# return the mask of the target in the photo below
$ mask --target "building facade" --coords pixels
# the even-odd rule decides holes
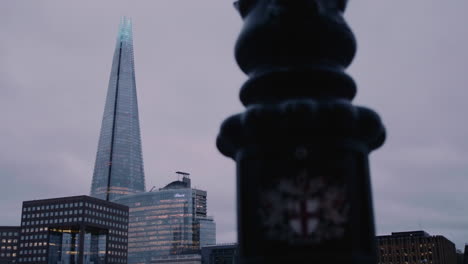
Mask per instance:
[[[381,264],[417,264],[423,263],[432,264],[453,264],[457,263],[456,249],[454,243],[441,235],[432,236],[423,231],[411,231],[407,232],[394,232],[390,235],[382,236],[377,236],[378,248],[378,263]]]
[[[206,191],[192,189],[190,185],[190,179],[184,177],[183,181],[175,181],[156,191],[123,196],[115,200],[115,202],[130,206],[128,263],[134,264],[151,263],[164,260],[169,256],[179,256],[199,254],[202,244],[215,244],[215,223],[212,218],[207,217],[206,200]]]
[[[172,255],[156,257],[152,257],[150,264],[201,264],[201,255],[197,254],[185,254],[181,255]]]
[[[201,256],[202,254],[202,264],[235,264],[239,263],[238,258],[238,248],[237,244],[222,244],[220,245],[214,245],[202,247]]]
[[[112,200],[121,196],[145,191],[145,185],[141,141],[135,77],[132,24],[130,19],[124,17],[120,25],[113,60],[99,139],[91,190],[91,196],[106,200]]]
[[[87,196],[76,196],[23,202],[21,228],[17,263],[52,264],[108,264],[127,263],[128,207],[118,204]]]
[[[7,264],[16,263],[17,256],[18,252],[19,240],[19,234],[22,227],[16,226],[0,226],[0,264]]]

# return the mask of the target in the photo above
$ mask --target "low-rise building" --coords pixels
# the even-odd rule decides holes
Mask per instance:
[[[0,264],[7,264],[16,263],[16,259],[18,251],[20,227],[18,226],[0,226]]]
[[[23,202],[18,258],[17,263],[32,263],[36,264],[57,263],[75,263],[114,264],[127,263],[128,207],[118,204],[87,196],[68,197],[28,201]]]
[[[411,231],[407,232],[394,232],[390,235],[381,236],[377,236],[378,254],[378,263],[381,264],[399,263],[406,264],[419,264],[423,263],[432,264],[455,264],[457,260],[455,244],[443,236],[439,235],[432,236],[424,231]]]

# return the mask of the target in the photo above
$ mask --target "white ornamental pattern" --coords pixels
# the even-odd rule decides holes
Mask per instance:
[[[260,195],[260,203],[259,214],[267,235],[269,239],[287,241],[291,243],[319,243],[323,241],[338,239],[343,237],[348,217],[349,205],[346,196],[346,191],[343,184],[329,183],[325,177],[321,176],[310,176],[305,169],[295,176],[290,178],[284,178],[278,181],[275,188],[263,191]]]

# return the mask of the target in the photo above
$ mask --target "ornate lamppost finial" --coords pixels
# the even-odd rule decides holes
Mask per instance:
[[[240,99],[247,109],[242,113],[231,117],[224,121],[217,139],[218,149],[225,155],[235,160],[237,164],[238,231],[241,263],[375,263],[374,226],[368,160],[368,154],[383,144],[385,137],[385,131],[378,115],[369,109],[350,104],[356,93],[355,83],[343,70],[350,65],[356,51],[355,38],[342,16],[347,4],[347,0],[238,0],[235,5],[245,22],[235,48],[235,56],[240,68],[250,77],[240,90]]]

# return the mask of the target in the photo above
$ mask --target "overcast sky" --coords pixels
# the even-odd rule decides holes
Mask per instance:
[[[176,178],[174,172],[178,170],[191,172],[194,186],[208,191],[209,214],[216,218],[218,242],[236,242],[235,197],[235,164],[215,150],[215,139],[221,122],[230,115],[244,110],[238,99],[239,88],[246,79],[237,66],[233,57],[233,47],[242,23],[230,1],[221,0],[55,1],[14,1],[0,0],[0,225],[19,225],[21,201],[84,194],[89,192],[112,57],[120,16],[125,15],[133,17],[136,75],[147,188],[163,186]],[[380,114],[387,128],[388,138],[386,144],[370,156],[377,234],[423,229],[432,234],[441,234],[454,241],[460,249],[468,239],[468,139],[467,106],[468,86],[468,1],[414,0],[356,0],[350,2],[346,16],[358,40],[358,54],[348,71],[359,85],[355,103],[373,108]]]

